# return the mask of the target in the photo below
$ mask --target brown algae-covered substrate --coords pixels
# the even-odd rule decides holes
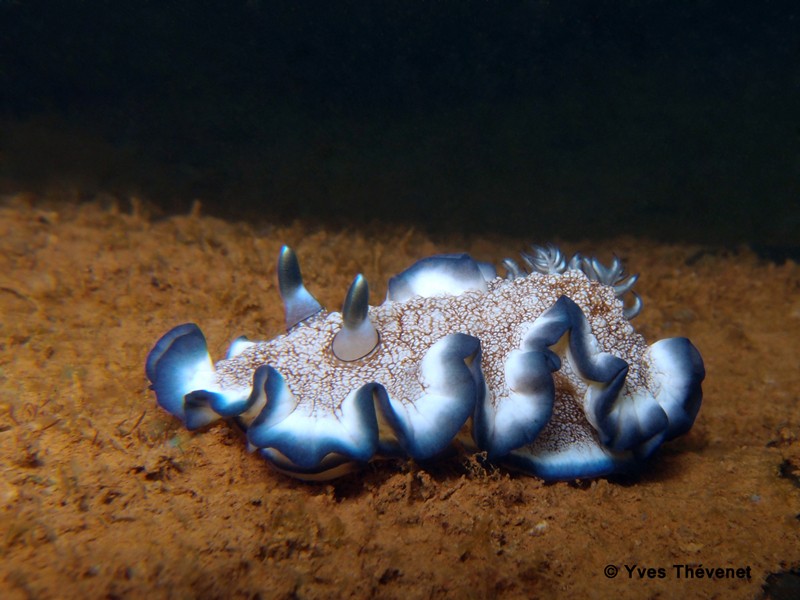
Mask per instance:
[[[282,332],[283,310],[276,287],[275,264],[280,245],[291,244],[300,258],[307,285],[323,304],[337,310],[355,273],[362,272],[371,284],[373,302],[385,295],[387,279],[425,255],[461,250],[494,262],[540,240],[472,237],[432,239],[405,227],[344,231],[303,224],[253,226],[194,214],[157,220],[107,202],[49,205],[17,195],[0,204],[0,594],[4,598],[386,598],[675,597],[760,598],[769,575],[790,572],[800,566],[800,267],[791,261],[778,267],[743,249],[674,245],[627,237],[560,246],[568,254],[579,250],[609,261],[614,252],[642,277],[636,287],[646,306],[633,324],[650,342],[670,336],[688,336],[703,354],[707,372],[702,410],[692,431],[664,446],[638,476],[553,484],[483,465],[474,457],[456,457],[422,467],[411,462],[385,461],[333,482],[308,484],[280,475],[247,449],[239,432],[224,422],[191,434],[157,405],[144,374],[145,357],[156,340],[174,325],[193,320],[205,331],[213,358],[220,359],[233,338],[268,339]],[[793,575],[771,580],[787,588]]]

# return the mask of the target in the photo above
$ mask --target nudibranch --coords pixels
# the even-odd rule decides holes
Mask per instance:
[[[464,254],[437,255],[421,260],[389,281],[386,302],[370,307],[367,281],[359,274],[347,292],[341,312],[327,312],[304,286],[296,253],[284,245],[278,260],[279,289],[285,306],[286,333],[266,342],[234,340],[226,358],[213,365],[202,330],[193,323],[176,326],[157,342],[146,360],[146,373],[160,405],[194,431],[222,418],[232,420],[245,431],[248,443],[281,472],[306,480],[331,479],[376,458],[404,457],[426,462],[454,448],[485,453],[487,460],[551,481],[594,477],[633,470],[665,442],[690,430],[701,405],[704,365],[700,354],[687,338],[667,338],[649,346],[628,322],[643,308],[640,298],[631,290],[638,276],[625,277],[618,258],[608,268],[595,259],[577,255],[568,261],[553,245],[521,253],[521,261],[504,259],[505,278],[498,277],[494,267]]]

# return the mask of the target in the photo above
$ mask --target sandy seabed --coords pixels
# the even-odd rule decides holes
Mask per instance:
[[[800,267],[764,262],[748,251],[661,243],[629,237],[562,247],[568,254],[580,250],[608,261],[614,251],[642,278],[636,286],[646,305],[633,324],[649,341],[687,335],[700,350],[707,366],[703,406],[692,432],[662,448],[638,477],[546,484],[537,479],[485,466],[468,455],[423,468],[410,462],[381,462],[331,483],[305,484],[279,474],[247,450],[237,430],[223,423],[193,434],[157,406],[144,374],[144,359],[155,341],[173,325],[193,320],[203,328],[215,359],[237,335],[266,340],[282,331],[283,315],[274,275],[279,246],[289,243],[299,255],[308,286],[324,305],[338,309],[354,274],[362,271],[379,299],[389,276],[432,253],[465,250],[486,261],[514,255],[531,240],[502,238],[432,239],[405,227],[336,232],[302,223],[259,227],[193,215],[154,220],[139,207],[122,211],[112,202],[50,205],[19,195],[0,203],[0,592],[1,598],[399,598],[662,597],[777,598],[791,590],[793,575],[774,576],[800,566]],[[704,577],[690,578],[674,564],[699,568]]]

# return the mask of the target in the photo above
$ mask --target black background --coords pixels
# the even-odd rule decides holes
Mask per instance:
[[[797,246],[800,242],[800,14],[797,2],[650,1],[492,2],[383,0],[379,2],[153,1],[133,2],[0,0],[0,177],[4,191],[70,189],[87,198],[98,192],[144,196],[167,212],[184,211],[199,197],[206,211],[231,218],[314,219],[341,226],[365,227],[372,222],[408,223],[424,230],[522,234],[534,240],[629,234],[679,240]]]

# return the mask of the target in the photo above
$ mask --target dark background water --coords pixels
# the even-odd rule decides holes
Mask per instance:
[[[364,228],[372,221],[405,222],[430,231],[505,232],[536,238],[602,236],[624,233],[719,243],[746,242],[788,248],[800,246],[800,2],[653,1],[495,2],[382,0],[374,2],[161,1],[121,2],[0,0],[0,177],[4,191],[71,189],[86,198],[98,192],[143,196],[169,211],[184,211],[198,197],[206,210],[222,216],[272,219],[311,218]]]

